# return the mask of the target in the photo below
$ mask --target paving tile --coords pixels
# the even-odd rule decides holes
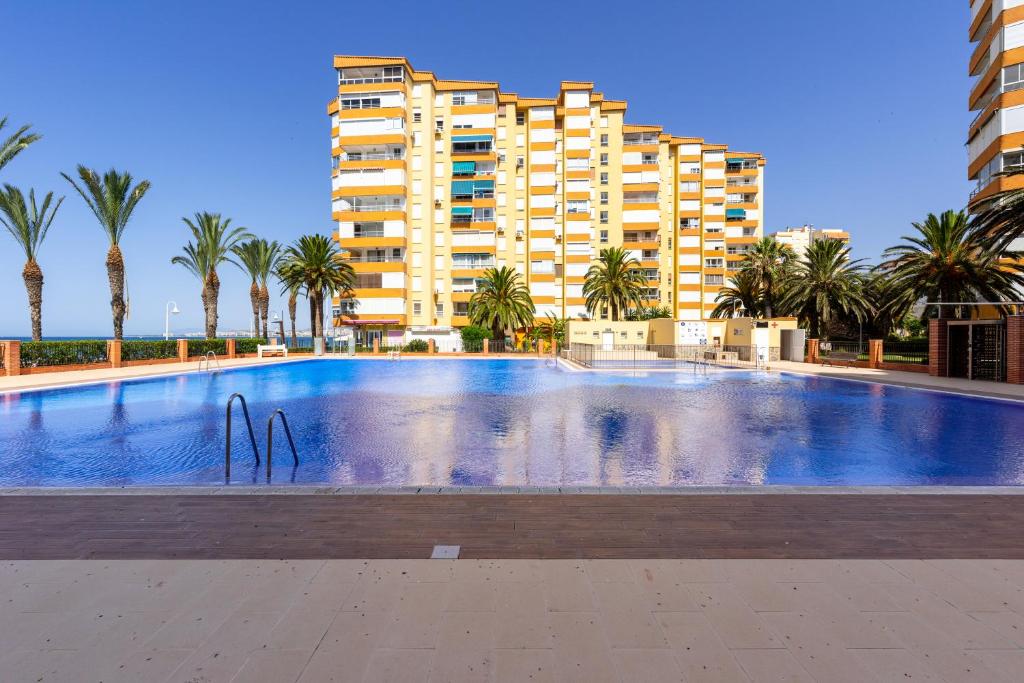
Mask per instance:
[[[837,639],[847,648],[889,648],[898,647],[893,638],[872,622],[862,613],[851,606],[848,602],[833,591],[830,585],[823,583],[808,583],[786,584],[778,584],[783,592],[791,597],[796,607],[790,611],[812,614],[827,630],[830,637]]]
[[[593,592],[596,597],[608,643],[612,648],[629,648],[644,649],[669,647],[668,641],[660,627],[654,619],[639,587],[632,583],[601,582],[593,584]]]
[[[488,612],[444,612],[437,633],[436,645],[430,681],[490,681],[493,675],[494,661],[493,647],[495,614]]]
[[[558,675],[557,679],[561,681],[578,681],[582,683],[595,683],[618,680],[604,631],[600,624],[600,614],[595,612],[553,612],[549,614],[552,630],[553,652]]]
[[[849,651],[851,655],[880,681],[894,682],[899,681],[939,681],[944,680],[930,670],[928,666],[917,656],[905,649],[854,649]]]
[[[843,644],[823,630],[821,623],[811,615],[800,613],[763,613],[762,618],[778,634],[781,641],[802,667],[816,679],[833,683],[860,683],[873,680],[874,676],[850,654]]]
[[[495,581],[456,581],[447,584],[446,597],[443,610],[448,611],[475,611],[494,612],[497,593],[499,582]]]
[[[587,560],[583,562],[584,569],[588,577],[592,583],[603,582],[627,582],[632,583],[634,579],[628,562],[624,562],[620,560]]]
[[[367,665],[366,671],[361,680],[365,683],[413,683],[419,681],[428,681],[431,675],[434,651],[421,649],[379,649],[374,651]]]
[[[814,683],[815,679],[804,669],[788,650],[780,649],[749,649],[745,650],[736,650],[732,653],[746,675],[752,683]]]
[[[731,648],[770,648],[783,646],[754,610],[744,602],[731,586],[726,584],[694,584],[691,589],[698,606],[727,646]]]
[[[1019,648],[1024,648],[1024,616],[1016,612],[974,612],[969,614],[970,617],[986,627],[999,634],[1008,642]]]
[[[106,683],[138,683],[142,681],[164,681],[192,654],[192,650],[157,649],[159,650],[140,650],[126,656],[112,659],[101,675],[101,679]]]
[[[280,618],[281,614],[243,614],[236,612],[194,651],[192,655],[181,664],[171,676],[176,680],[229,680],[239,672],[252,652],[260,648],[276,623]]]
[[[669,611],[692,611],[698,608],[685,579],[694,577],[680,570],[681,566],[678,562],[659,560],[653,561],[635,561],[630,563],[637,583],[643,592],[644,598],[652,612]]]
[[[934,565],[922,560],[887,560],[886,563],[909,578],[916,584],[941,597],[959,609],[966,611],[1000,611],[1006,609],[1004,601],[993,595],[982,586],[972,585],[945,572]]]
[[[548,649],[500,649],[494,651],[494,680],[504,682],[555,683],[557,679],[553,652]]]
[[[543,584],[535,582],[502,582],[497,584],[496,603],[495,635],[494,644],[495,648],[525,648],[534,649],[551,647],[551,633]]]
[[[669,640],[686,680],[728,683],[747,680],[746,676],[729,650],[715,631],[705,614],[701,612],[666,612],[655,615]]]
[[[543,566],[548,610],[552,612],[579,611],[589,612],[596,609],[589,579],[581,562],[575,561],[553,561]]]
[[[231,679],[231,683],[273,683],[292,682],[298,679],[313,652],[306,650],[260,650],[252,653],[236,676]]]
[[[654,681],[658,682],[685,681],[679,662],[675,659],[673,651],[664,649],[612,649],[612,656],[618,673],[622,681]]]
[[[981,620],[972,617],[949,602],[921,586],[916,584],[909,586],[886,588],[895,602],[921,618],[926,624],[941,624],[942,633],[957,647],[963,649],[973,649],[977,648],[994,649],[1014,647],[1014,644],[998,632],[990,628]]]
[[[437,639],[437,626],[441,623],[442,611],[445,599],[445,585],[433,583],[412,583],[400,585],[400,593],[394,610],[391,615],[384,644],[385,647],[397,649],[412,648],[433,648]]]
[[[324,681],[360,681],[368,663],[386,634],[390,615],[382,612],[339,612],[304,669],[300,678],[300,683],[320,683]]]
[[[980,662],[989,670],[996,672],[1006,681],[1021,681],[1021,673],[1024,669],[1024,650],[1017,650],[974,650],[970,652],[971,657]]]

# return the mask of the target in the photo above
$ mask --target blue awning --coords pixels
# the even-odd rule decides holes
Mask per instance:
[[[473,207],[452,207],[452,216],[473,216]]]
[[[492,136],[488,134],[489,135],[452,135],[452,143],[488,142],[492,142]]]
[[[743,209],[726,209],[726,217],[739,218],[746,218],[746,211]]]
[[[453,174],[474,174],[476,171],[476,162],[472,161],[455,161],[453,165]]]
[[[464,181],[453,181],[451,184],[451,193],[454,195],[472,195],[474,188],[474,182],[471,180],[466,180]]]
[[[731,159],[726,159],[728,165],[741,165],[747,162],[754,162],[754,159],[738,158]]]
[[[473,188],[477,190],[494,190],[494,180],[478,180],[476,181],[472,181]]]

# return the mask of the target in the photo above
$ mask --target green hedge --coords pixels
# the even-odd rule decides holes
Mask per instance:
[[[83,364],[100,363],[107,362],[107,342],[103,340],[72,340],[68,341],[39,341],[23,342],[20,347],[21,366],[26,367],[38,367]]]
[[[121,356],[123,361],[134,361],[177,358],[177,340],[127,340],[122,342]]]
[[[403,351],[413,353],[426,353],[429,349],[429,343],[425,340],[417,339],[411,341],[404,346]]]
[[[257,353],[257,345],[267,345],[267,340],[262,338],[237,338],[235,341],[235,350],[236,354],[248,354]]]
[[[226,340],[222,339],[189,339],[187,343],[188,345],[188,356],[192,357],[197,356],[205,356],[210,350],[222,357],[226,355]]]

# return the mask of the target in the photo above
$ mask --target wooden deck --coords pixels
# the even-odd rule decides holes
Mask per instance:
[[[32,495],[0,496],[0,559],[145,558],[427,558],[435,544],[459,545],[467,558],[1024,558],[1024,495],[783,494],[649,495],[254,495]]]

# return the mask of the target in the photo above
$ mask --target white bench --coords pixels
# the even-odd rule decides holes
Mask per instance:
[[[274,345],[257,345],[257,352],[258,358],[263,358],[265,354],[280,354],[287,358],[288,354],[288,348],[284,345],[272,344]]]

